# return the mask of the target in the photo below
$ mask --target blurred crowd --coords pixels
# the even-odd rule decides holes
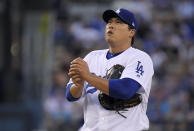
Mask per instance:
[[[190,0],[175,1],[161,0],[152,0],[152,6],[150,12],[135,12],[139,21],[139,27],[135,39],[134,47],[141,49],[148,53],[153,60],[155,73],[153,79],[149,100],[147,114],[150,120],[150,130],[156,131],[189,131],[194,130],[194,51],[194,2]],[[83,113],[81,105],[78,102],[70,103],[65,99],[65,87],[69,79],[67,74],[68,72],[70,62],[77,57],[84,57],[89,52],[93,50],[107,48],[107,44],[104,38],[104,32],[105,24],[102,19],[101,14],[95,14],[95,17],[88,19],[81,16],[72,16],[68,14],[65,10],[57,12],[55,30],[54,34],[55,54],[53,76],[53,86],[50,92],[49,96],[45,102],[45,121],[44,126],[49,131],[56,131],[61,130],[74,131],[79,129],[83,122]],[[151,15],[151,17],[144,18],[146,13]]]

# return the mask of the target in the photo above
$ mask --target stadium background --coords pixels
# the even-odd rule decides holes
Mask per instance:
[[[150,120],[150,131],[194,131],[194,7],[194,2],[191,0],[130,0],[126,1],[122,0],[0,0],[0,131],[76,131],[83,124],[82,107],[77,103],[68,103],[64,96],[65,90],[65,86],[69,79],[67,75],[70,61],[79,56],[84,57],[89,51],[97,49],[107,48],[104,38],[104,30],[105,24],[101,19],[102,12],[106,9],[116,9],[122,7],[132,10],[137,16],[139,23],[139,28],[135,40],[135,46],[149,53],[153,60],[155,72],[149,102],[147,114]]]

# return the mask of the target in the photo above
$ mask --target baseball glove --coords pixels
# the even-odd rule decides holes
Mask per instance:
[[[105,109],[110,110],[114,110],[119,114],[125,118],[126,118],[125,116],[118,112],[121,111],[127,111],[126,108],[134,107],[135,106],[139,104],[142,100],[139,94],[136,93],[134,96],[129,99],[120,99],[114,98],[109,96],[104,93],[100,92],[102,93],[99,93],[98,98],[100,103]],[[118,79],[120,78],[122,73],[124,69],[124,66],[117,64],[115,65],[111,68],[108,71],[106,77],[107,75],[107,79]]]

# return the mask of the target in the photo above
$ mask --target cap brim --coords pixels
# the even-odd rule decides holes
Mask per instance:
[[[103,14],[103,19],[107,24],[109,20],[114,17],[119,17],[120,18],[120,16],[118,16],[118,15],[115,11],[111,10],[106,10]]]

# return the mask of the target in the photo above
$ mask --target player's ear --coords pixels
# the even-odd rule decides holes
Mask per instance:
[[[134,29],[130,29],[130,34],[129,32],[130,37],[133,37],[135,34],[136,30]]]

